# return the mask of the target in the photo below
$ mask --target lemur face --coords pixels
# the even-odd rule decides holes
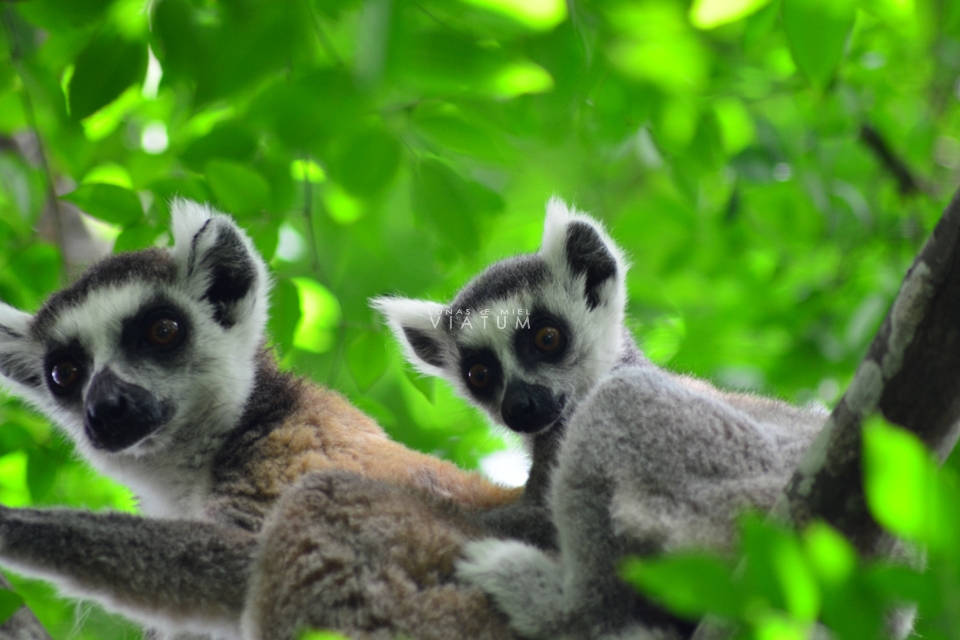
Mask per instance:
[[[549,202],[542,246],[538,253],[518,256],[495,263],[467,284],[449,305],[397,298],[380,298],[373,301],[403,345],[408,358],[421,371],[446,378],[465,396],[489,413],[493,420],[523,434],[540,433],[565,419],[601,376],[609,371],[617,360],[623,322],[626,264],[620,251],[595,220],[570,211],[559,199]]]
[[[177,201],[174,206],[174,245],[170,250],[152,249],[113,256],[91,267],[76,283],[52,296],[34,316],[0,304],[0,379],[59,423],[83,451],[91,453],[144,455],[192,439],[202,438],[227,417],[238,417],[253,381],[253,360],[262,340],[268,284],[264,265],[247,238],[230,219],[193,203]]]

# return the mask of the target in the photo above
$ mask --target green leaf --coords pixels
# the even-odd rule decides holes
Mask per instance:
[[[57,30],[62,32],[100,20],[114,0],[33,0],[18,7],[19,11],[33,24]]]
[[[821,87],[828,84],[843,56],[846,40],[853,26],[856,15],[856,2],[852,0],[782,0],[782,21],[792,56],[798,67],[812,83]]]
[[[771,2],[771,0],[695,0],[690,10],[690,18],[694,26],[703,29],[709,29],[744,18]]]
[[[205,165],[205,173],[212,192],[226,211],[238,215],[259,212],[269,207],[270,199],[270,186],[266,179],[249,167],[235,162],[223,160],[212,160]]]
[[[347,365],[357,384],[362,392],[367,391],[385,372],[389,363],[388,354],[382,333],[374,331],[361,331],[357,337],[350,343],[347,349]]]
[[[27,468],[27,483],[31,498],[35,503],[42,501],[46,498],[54,484],[57,474],[57,470],[64,460],[56,449],[49,449],[45,447],[37,447],[29,450]]]
[[[23,604],[23,598],[13,591],[6,589],[0,589],[0,624],[4,623],[12,617]]]
[[[864,485],[867,502],[872,514],[880,524],[893,533],[906,539],[940,547],[955,536],[957,522],[957,505],[946,504],[944,499],[948,492],[939,478],[937,465],[930,451],[914,434],[893,426],[879,417],[873,417],[863,426]]]
[[[407,367],[404,370],[405,377],[432,405],[435,401],[436,397],[436,377],[428,376]]]
[[[235,161],[241,163],[250,161],[257,149],[257,141],[255,136],[246,128],[234,122],[220,124],[207,134],[191,143],[183,153],[181,158],[185,164],[196,170],[201,170],[207,162],[216,158]]]
[[[796,619],[808,622],[816,619],[821,607],[821,595],[814,571],[807,558],[795,533],[780,528],[756,514],[749,514],[743,518],[742,537],[746,558],[745,580],[757,594],[761,594],[770,607],[787,611]]]
[[[21,283],[31,290],[45,295],[57,288],[60,282],[61,255],[54,246],[42,242],[38,242],[23,249],[10,263],[8,267]]]
[[[297,640],[348,640],[346,637],[338,633],[330,631],[315,631],[314,630],[302,632],[297,638]]]
[[[849,579],[857,567],[857,553],[850,543],[838,532],[827,524],[819,521],[811,524],[803,533],[804,550],[813,568],[821,582],[828,584],[839,584]]]
[[[292,283],[296,286],[300,303],[300,319],[295,330],[293,344],[299,349],[315,353],[324,353],[332,348],[336,340],[336,335],[342,315],[339,301],[331,291],[313,279],[303,277],[291,278]]]
[[[153,245],[157,238],[162,232],[158,227],[151,223],[147,222],[145,223],[132,225],[124,229],[116,239],[114,243],[114,252],[134,251],[142,249]]]
[[[73,203],[89,215],[109,223],[124,226],[132,225],[143,217],[143,209],[139,198],[134,191],[112,184],[85,184],[62,198]]]
[[[463,2],[504,15],[529,28],[535,30],[546,31],[554,28],[567,18],[567,6],[563,0],[462,0]]]
[[[354,134],[335,145],[330,166],[331,173],[349,194],[361,197],[369,197],[375,195],[384,189],[395,175],[400,164],[401,154],[400,143],[394,135],[379,127],[372,127]]]
[[[714,556],[693,552],[677,554],[663,558],[651,559],[632,559],[625,562],[620,574],[628,581],[681,616],[697,617],[710,613],[730,618],[739,617],[743,606],[731,575],[731,569],[724,561]]]
[[[479,228],[478,219],[481,215],[501,210],[503,203],[499,195],[477,183],[465,179],[444,162],[428,157],[417,164],[414,178],[413,193],[413,205],[415,214],[432,228],[452,246],[462,253],[469,255],[475,253],[479,247]]]
[[[297,286],[289,280],[280,278],[276,283],[270,295],[271,309],[268,324],[268,332],[278,347],[281,354],[287,354],[294,345],[294,338],[301,316],[300,301]]]
[[[102,30],[76,58],[74,70],[69,83],[69,103],[71,116],[78,120],[83,119],[105,106],[121,95],[126,88],[143,77],[146,69],[147,59],[147,49],[145,43],[129,41],[119,34],[110,30]]]

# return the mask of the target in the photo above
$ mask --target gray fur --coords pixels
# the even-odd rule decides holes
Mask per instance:
[[[469,544],[458,570],[460,578],[486,590],[524,638],[672,637],[690,630],[690,626],[663,615],[617,578],[616,567],[625,554],[649,555],[692,546],[728,548],[734,535],[733,518],[745,508],[770,509],[826,417],[773,400],[719,391],[708,383],[659,369],[641,355],[624,324],[626,260],[599,224],[554,200],[549,203],[542,248],[536,255],[509,258],[491,266],[471,282],[447,309],[455,315],[463,299],[478,308],[544,308],[566,334],[567,348],[561,357],[523,357],[521,329],[482,331],[456,324],[432,331],[420,316],[438,307],[429,303],[390,298],[374,301],[401,342],[409,327],[421,332],[418,348],[406,343],[407,355],[420,370],[445,377],[465,396],[487,411],[494,421],[522,432],[534,458],[523,502],[483,517],[488,522],[535,545],[493,539]],[[479,352],[498,364],[502,387],[517,382],[544,387],[563,400],[563,411],[551,422],[527,429],[504,420],[504,390],[479,396],[463,373],[463,360]],[[417,360],[429,340],[443,365]],[[544,518],[556,527],[556,539],[544,539]],[[522,272],[533,267],[533,276],[526,281]],[[544,391],[530,395],[535,404]]]

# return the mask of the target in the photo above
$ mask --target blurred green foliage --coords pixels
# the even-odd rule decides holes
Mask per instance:
[[[44,211],[50,189],[88,214],[83,225],[124,251],[166,242],[170,200],[174,194],[211,202],[238,217],[277,274],[270,331],[285,365],[343,391],[402,442],[470,467],[503,444],[481,416],[454,397],[448,386],[413,375],[366,300],[386,292],[446,300],[472,275],[497,258],[538,247],[545,201],[554,192],[604,220],[632,260],[629,310],[633,329],[651,358],[672,368],[798,402],[833,402],[842,391],[897,290],[902,275],[951,194],[960,168],[960,4],[944,0],[282,0],[25,0],[0,4],[0,299],[31,311],[77,271],[66,229]],[[0,406],[0,501],[10,505],[57,504],[135,508],[127,492],[87,470],[41,418],[11,399]],[[43,584],[16,581],[17,588],[57,638],[136,638],[137,630],[94,609],[57,603]],[[817,608],[808,601],[784,610],[807,616]]]

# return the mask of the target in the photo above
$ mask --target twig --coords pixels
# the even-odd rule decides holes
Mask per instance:
[[[913,195],[922,191],[920,184],[903,160],[896,155],[881,134],[872,126],[868,124],[863,124],[860,131],[860,138],[863,142],[877,157],[885,168],[893,175],[897,182],[900,194],[904,196]]]
[[[63,247],[63,236],[60,216],[59,201],[56,193],[55,182],[39,130],[34,107],[28,86],[27,78],[23,70],[21,62],[22,54],[20,43],[15,27],[12,11],[9,0],[3,3],[2,17],[10,45],[11,62],[24,88],[20,93],[25,117],[29,128],[33,133],[37,147],[38,158],[45,178],[47,197],[51,207],[55,234],[58,246]]]

